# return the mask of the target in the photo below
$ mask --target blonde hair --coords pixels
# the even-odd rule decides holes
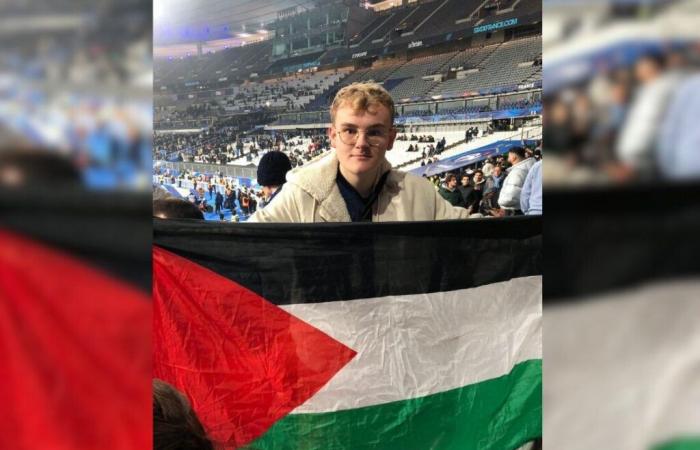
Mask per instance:
[[[370,107],[378,105],[383,105],[390,111],[391,123],[393,125],[395,115],[394,106],[394,102],[387,90],[377,83],[362,83],[356,82],[344,87],[338,91],[331,105],[330,111],[331,123],[334,123],[337,110],[341,107],[347,105],[351,107],[354,111],[367,111]]]

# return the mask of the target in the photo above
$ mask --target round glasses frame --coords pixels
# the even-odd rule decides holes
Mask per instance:
[[[388,137],[388,132],[380,129],[371,129],[370,131],[363,131],[368,145],[372,147],[378,147],[385,143]],[[355,145],[359,138],[360,130],[354,129],[342,129],[336,131],[340,141],[346,145]],[[378,133],[373,135],[369,133]]]

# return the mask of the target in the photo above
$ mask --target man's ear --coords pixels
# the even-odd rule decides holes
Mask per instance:
[[[397,129],[394,127],[392,127],[389,132],[389,138],[388,143],[387,150],[391,150],[393,147],[393,145],[397,135]]]
[[[335,141],[337,133],[333,125],[330,125],[327,130],[327,134],[330,140],[332,148],[336,148]]]

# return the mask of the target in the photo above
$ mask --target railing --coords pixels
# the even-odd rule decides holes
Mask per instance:
[[[520,130],[520,141],[537,140],[542,140],[542,133],[541,120],[539,124],[535,123],[530,123],[525,127],[540,126],[535,129],[530,129],[526,131],[524,128]]]
[[[153,163],[159,167],[171,169],[175,169],[181,172],[187,170],[202,173],[223,173],[224,176],[227,176],[253,179],[257,178],[257,167],[246,167],[231,165],[224,165],[203,163],[187,162],[178,162],[156,161]]]

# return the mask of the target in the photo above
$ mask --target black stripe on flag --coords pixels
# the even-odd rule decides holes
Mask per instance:
[[[154,244],[188,259],[244,286],[276,304],[307,303],[448,291],[479,286],[525,276],[541,275],[541,217],[514,217],[516,218],[457,221],[356,224],[239,224],[204,223],[199,221],[154,219]]]
[[[561,190],[548,189],[544,191],[547,208],[544,232],[546,248],[545,271],[546,275],[543,279],[543,298],[545,303],[555,303],[613,291],[643,283],[700,274],[700,240],[696,237],[700,226],[700,184],[696,182],[679,184],[661,184]]]
[[[80,187],[43,187],[30,186],[20,189],[0,189],[0,227],[20,233],[24,236],[68,252],[119,279],[139,288],[145,292],[151,293],[152,198],[149,192],[128,192],[91,191]]]

